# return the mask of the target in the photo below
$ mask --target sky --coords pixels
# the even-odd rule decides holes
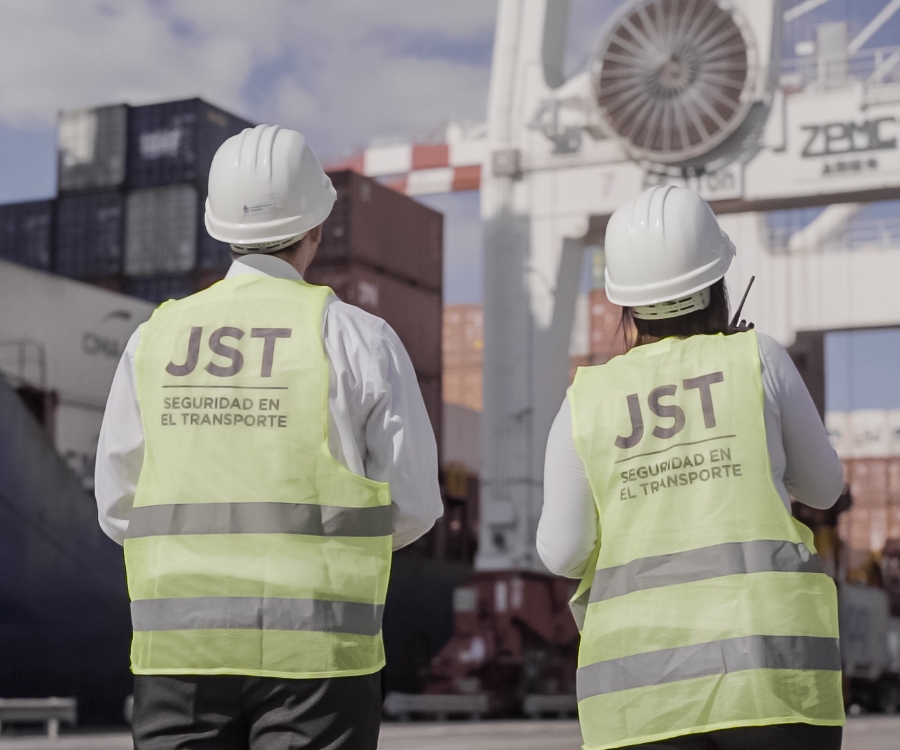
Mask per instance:
[[[375,142],[439,139],[446,123],[478,124],[485,118],[497,1],[489,0],[176,0],[1,0],[0,21],[0,203],[48,197],[55,193],[55,121],[58,110],[121,102],[137,104],[198,96],[256,122],[274,122],[303,131],[324,161],[335,161]],[[423,201],[446,213],[446,299],[448,303],[480,301],[484,293],[481,275],[482,246],[477,193],[430,197]],[[785,28],[783,54],[792,57],[798,42],[812,40],[818,23],[845,19],[852,39],[884,4],[885,0],[830,0]],[[622,5],[621,0],[573,0],[566,70],[570,75],[585,69],[604,23]],[[863,377],[842,380],[844,397],[833,396],[832,403],[860,403],[878,393],[878,403],[900,409],[892,388],[859,390]],[[866,48],[896,44],[900,37],[899,13],[870,40]],[[871,345],[883,352],[884,347],[862,336],[853,352],[864,364]],[[836,361],[849,349],[832,345],[830,357]],[[887,371],[900,372],[899,353]],[[790,221],[811,221],[814,211]],[[900,338],[887,349],[900,353]],[[801,0],[784,0],[787,9]]]

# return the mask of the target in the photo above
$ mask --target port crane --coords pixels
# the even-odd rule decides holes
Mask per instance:
[[[471,682],[476,666],[502,648],[517,650],[527,673],[529,648],[509,623],[519,617],[522,632],[539,633],[553,649],[573,637],[553,605],[539,615],[542,604],[560,597],[542,590],[535,537],[541,510],[545,443],[568,384],[570,338],[586,248],[600,247],[612,211],[649,186],[670,184],[691,187],[709,201],[739,251],[725,280],[737,299],[755,275],[756,283],[743,315],[792,350],[798,360],[821,358],[822,332],[900,324],[900,299],[894,284],[900,273],[900,235],[856,237],[850,249],[844,232],[865,203],[900,198],[900,47],[868,49],[865,44],[900,10],[900,0],[890,0],[853,39],[845,22],[819,24],[811,51],[796,59],[782,60],[783,29],[829,0],[627,0],[602,29],[588,67],[568,78],[564,71],[569,0],[499,0],[486,125],[475,129],[448,128],[446,145],[376,147],[359,156],[357,167],[374,176],[393,175],[394,187],[412,195],[480,188],[485,235],[484,396],[479,544],[475,576],[455,601],[457,633],[432,664],[438,692],[470,692],[474,712],[489,710],[492,686]],[[822,209],[810,223],[796,230],[769,222],[766,212],[815,207]],[[547,696],[525,696],[522,706],[539,705]],[[565,695],[545,705],[566,708]],[[482,661],[473,657],[476,642],[481,644]],[[479,625],[475,612],[490,611]]]

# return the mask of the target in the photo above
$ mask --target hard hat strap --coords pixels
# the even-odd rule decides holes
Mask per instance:
[[[679,317],[696,311],[705,309],[709,306],[711,298],[710,286],[686,297],[645,306],[637,306],[632,309],[632,317],[643,320],[655,320]]]

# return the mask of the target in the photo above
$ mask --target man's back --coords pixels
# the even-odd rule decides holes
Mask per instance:
[[[380,716],[381,623],[392,550],[423,535],[441,513],[435,441],[409,357],[387,324],[335,300],[328,289],[306,285],[301,276],[314,256],[337,193],[301,133],[260,125],[228,140],[217,152],[211,168],[205,220],[210,236],[230,244],[236,260],[224,281],[183,301],[166,303],[130,339],[112,385],[99,443],[95,485],[101,525],[110,538],[124,544],[134,631],[132,664],[135,674],[134,735],[136,750],[160,750],[185,746],[240,750],[294,746],[375,750]]]

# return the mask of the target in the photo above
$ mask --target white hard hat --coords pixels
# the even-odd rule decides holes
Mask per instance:
[[[205,207],[205,226],[214,239],[230,244],[237,252],[273,252],[289,245],[326,220],[336,200],[336,190],[301,133],[276,126],[260,125],[227,139],[216,152],[210,169],[208,195]]]
[[[707,307],[710,299],[708,288],[725,275],[735,254],[735,246],[720,227],[709,205],[691,189],[666,186],[650,188],[617,209],[611,217],[606,231],[605,250],[606,259],[605,288],[610,302],[635,309],[635,316],[642,318],[674,317]]]

